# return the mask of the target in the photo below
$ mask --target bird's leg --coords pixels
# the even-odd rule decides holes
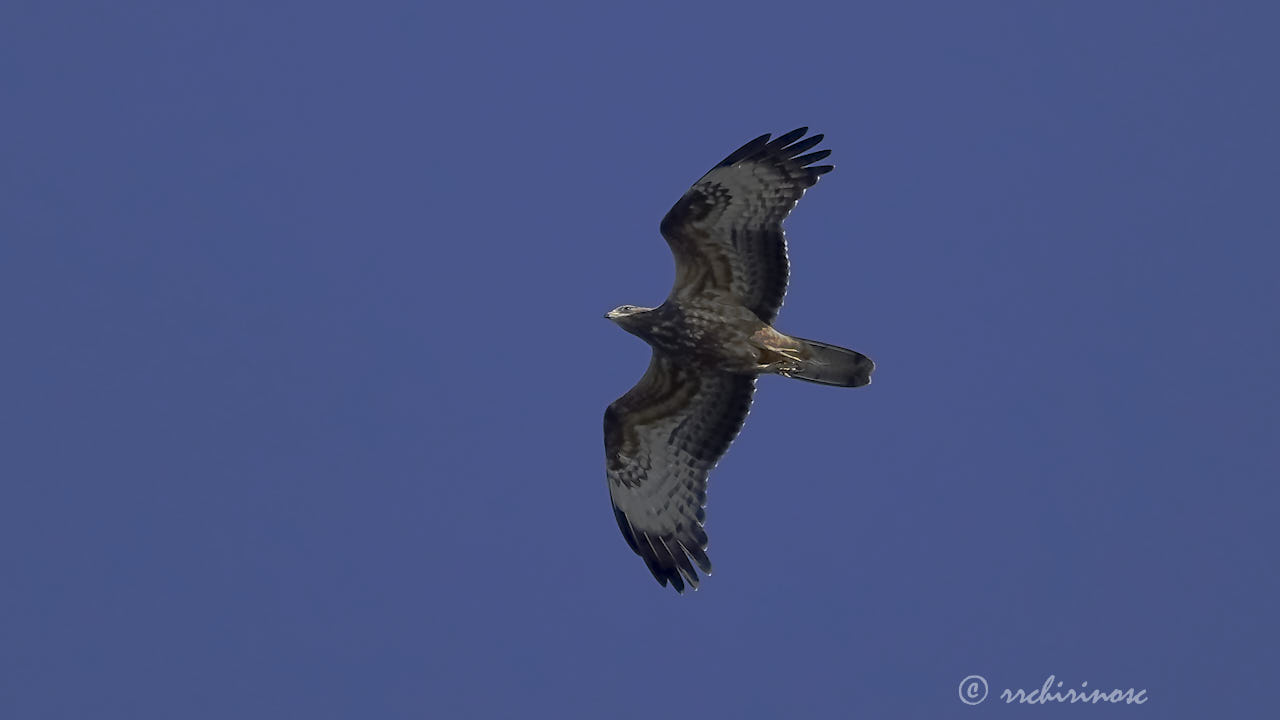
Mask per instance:
[[[799,354],[800,348],[794,345],[790,338],[766,326],[752,335],[750,342],[760,350],[758,357],[758,372],[767,373],[774,373],[788,377],[798,371],[800,364],[805,361]]]
[[[800,358],[791,353],[783,352],[775,348],[767,348],[761,354],[761,360],[758,366],[758,372],[765,373],[774,373],[788,377],[799,369]]]
[[[798,363],[804,360],[797,353],[797,351],[789,348],[773,347],[768,349],[784,358]]]

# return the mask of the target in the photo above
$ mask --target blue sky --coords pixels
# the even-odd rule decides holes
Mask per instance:
[[[0,714],[7,718],[698,717],[1255,717],[1274,711],[1280,434],[1277,238],[1280,234],[1276,11],[1261,3],[698,3],[683,5],[203,3],[10,3],[0,12],[4,142],[0,148],[0,444]],[[669,290],[674,266],[656,227],[664,211],[711,165],[752,136],[807,125],[827,135],[835,165],[789,219],[794,280],[778,328],[858,349],[879,363],[874,385],[853,392],[765,377],[744,433],[712,476],[708,527],[716,574],[684,598],[657,586],[617,532],[604,483],[601,413],[643,373],[649,350],[600,316],[618,304],[657,305]],[[1040,687],[1051,673],[1067,687],[1146,688],[1148,704],[1121,708],[1005,707],[999,690]],[[987,678],[992,695],[977,708],[960,703],[957,684],[971,673]]]

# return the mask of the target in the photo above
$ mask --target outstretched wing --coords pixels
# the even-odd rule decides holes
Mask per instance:
[[[683,593],[686,581],[696,589],[700,580],[692,563],[709,575],[712,567],[706,554],[707,536],[704,530],[707,476],[741,429],[750,407],[755,385],[755,377],[701,370],[672,362],[655,350],[648,369],[638,384],[606,409],[604,427],[608,483],[616,519],[631,549],[641,556],[659,583]]]
[[[660,227],[676,259],[676,281],[671,296],[679,298],[727,294],[754,312],[763,322],[772,323],[785,295],[788,276],[788,257],[782,223],[803,194],[823,174],[833,170],[831,165],[810,166],[830,155],[830,149],[801,155],[824,139],[820,134],[801,140],[808,128],[800,128],[772,140],[766,133],[736,150],[693,185],[665,216]]]

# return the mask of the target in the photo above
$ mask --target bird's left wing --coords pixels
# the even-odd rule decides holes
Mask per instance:
[[[658,582],[683,593],[686,581],[696,589],[699,581],[693,562],[708,575],[712,566],[706,554],[707,536],[704,530],[707,476],[739,432],[748,414],[754,390],[755,377],[704,370],[672,362],[655,350],[647,371],[637,385],[609,406],[603,418],[609,489],[618,525],[632,550],[642,557]]]
[[[676,281],[671,296],[681,298],[724,294],[753,311],[764,323],[773,323],[787,289],[789,267],[783,223],[806,189],[814,185],[822,174],[832,171],[832,165],[812,165],[830,155],[830,149],[802,155],[823,140],[821,133],[801,140],[808,128],[801,128],[772,139],[766,133],[736,150],[693,185],[665,216],[660,227],[676,259]]]

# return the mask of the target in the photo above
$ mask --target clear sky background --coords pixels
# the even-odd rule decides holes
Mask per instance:
[[[1275,712],[1280,479],[1280,192],[1279,13],[1266,3],[470,3],[8,2],[0,12],[0,473],[0,718],[1260,717]],[[712,476],[708,527],[716,574],[684,598],[657,586],[614,526],[604,477],[601,414],[646,368],[648,347],[600,317],[615,305],[661,303],[674,273],[657,221],[694,180],[746,139],[803,125],[827,134],[835,165],[789,219],[794,280],[778,327],[867,352],[880,366],[871,387],[848,391],[765,377],[744,433]],[[1051,673],[1067,687],[1147,689],[1143,707],[1005,707],[1000,689],[1040,687]],[[987,677],[992,697],[974,709],[959,702],[958,683],[970,673]]]

